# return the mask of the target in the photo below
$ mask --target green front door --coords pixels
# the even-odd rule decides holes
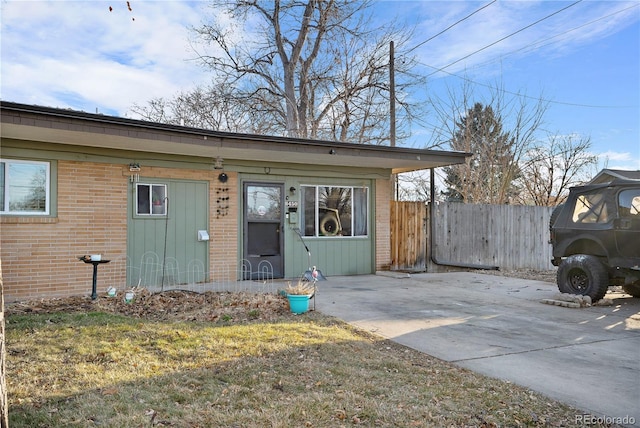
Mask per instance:
[[[129,220],[127,242],[127,281],[130,286],[165,287],[208,281],[208,241],[204,240],[208,232],[208,183],[203,181],[148,179],[142,178],[136,183],[131,183],[128,201]]]

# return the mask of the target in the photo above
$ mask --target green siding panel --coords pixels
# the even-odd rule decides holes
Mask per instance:
[[[326,275],[345,275],[368,274],[374,273],[371,238],[339,238],[335,239],[317,238],[305,238],[305,242],[311,253],[310,264],[314,265]],[[292,247],[291,252],[287,251],[286,277],[296,277],[302,274],[309,266],[309,257],[298,235],[292,230],[288,230],[286,234],[292,238],[287,240],[288,248]]]
[[[315,265],[325,275],[351,275],[375,273],[375,254],[374,247],[375,237],[373,233],[375,229],[375,194],[374,181],[366,178],[353,178],[335,177],[329,178],[315,177],[310,175],[302,176],[269,175],[267,180],[264,175],[243,174],[240,180],[255,182],[280,182],[284,183],[286,201],[300,201],[300,185],[369,186],[369,237],[338,237],[334,238],[320,237],[302,237],[311,252],[310,260],[304,245],[299,236],[294,229],[300,227],[300,212],[296,213],[299,221],[293,222],[285,218],[284,227],[284,238],[285,278],[299,278],[308,268]],[[294,194],[289,191],[290,187],[295,189]]]
[[[154,286],[163,285],[174,285],[206,281],[208,270],[208,242],[197,242],[197,230],[208,230],[208,183],[182,180],[163,180],[154,178],[140,180],[145,183],[164,184],[168,185],[168,216],[148,217],[133,216],[135,199],[133,189],[130,193],[128,208],[130,220],[128,230],[128,256],[130,260],[127,276],[129,285],[137,285],[140,279],[142,285]]]

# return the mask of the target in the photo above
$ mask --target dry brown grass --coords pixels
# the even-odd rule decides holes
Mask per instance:
[[[173,292],[160,295],[142,295],[130,306],[116,299],[101,298],[96,302],[81,298],[34,302],[9,306],[7,323],[8,377],[11,427],[46,427],[69,426],[136,427],[159,426],[190,427],[333,427],[348,426],[413,427],[578,426],[575,416],[581,412],[531,391],[500,380],[488,378],[355,329],[335,319],[313,312],[298,316],[289,314],[285,297],[226,293],[205,295]]]
[[[315,284],[311,282],[299,280],[294,284],[288,282],[285,290],[284,290],[286,294],[295,295],[313,295],[315,291]]]

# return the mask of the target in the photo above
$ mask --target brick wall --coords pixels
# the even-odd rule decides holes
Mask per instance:
[[[391,262],[391,233],[390,216],[392,181],[378,179],[375,187],[376,213],[375,224],[376,230],[375,255],[376,259],[375,261],[376,271],[381,270],[389,270]]]
[[[236,280],[238,243],[238,220],[237,215],[239,208],[239,196],[237,192],[238,174],[234,172],[226,172],[229,180],[225,183],[221,183],[217,180],[218,172],[216,172],[209,188],[210,194],[210,222],[209,229],[210,233],[209,250],[211,281]],[[228,192],[229,199],[221,203],[217,202],[220,197],[226,197]],[[223,189],[228,189],[225,194],[219,192]],[[219,208],[221,212],[217,213]]]
[[[90,294],[92,266],[83,264],[76,258],[82,255],[100,252],[111,258],[126,255],[126,202],[127,178],[122,175],[122,167],[118,165],[59,161],[58,166],[58,218],[16,217],[2,217],[2,247],[0,251],[4,269],[5,297],[8,301],[39,297],[53,297],[74,294]],[[112,269],[105,267],[99,268],[100,278]]]
[[[91,291],[92,265],[79,262],[78,257],[87,254],[101,253],[112,262],[98,267],[98,281],[101,289],[110,284],[122,286],[126,283],[127,193],[130,178],[128,168],[120,164],[67,161],[58,161],[57,218],[20,217],[0,216],[1,236],[0,257],[2,261],[5,298],[7,302],[44,297],[58,297],[70,295],[89,295]],[[216,218],[215,211],[216,190],[219,183],[211,171],[204,171],[146,167],[143,172],[145,177],[151,177],[202,180],[210,180],[210,207],[214,208],[210,220],[210,236],[217,238],[210,241],[210,262],[212,267],[227,264],[229,272],[235,272],[237,247],[237,221],[234,214]],[[229,213],[237,213],[236,173],[228,173]]]

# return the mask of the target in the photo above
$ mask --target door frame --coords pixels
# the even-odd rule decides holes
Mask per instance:
[[[153,287],[175,286],[193,282],[208,282],[210,278],[210,256],[209,241],[198,241],[196,230],[210,230],[209,182],[205,180],[159,177],[141,177],[135,181],[131,181],[127,199],[127,266],[127,284],[135,287],[140,279],[146,287]],[[136,214],[136,184],[156,184],[166,186],[165,214],[161,215],[140,216]],[[177,191],[177,186],[190,186],[194,193],[196,205],[191,205],[179,209],[190,211],[196,216],[193,233],[176,234],[175,226],[180,216],[176,194],[186,195],[190,193]],[[150,252],[145,249],[141,251],[135,247],[136,233],[148,233],[145,229],[150,226],[155,230],[155,236],[151,235],[153,245],[143,243],[143,247],[150,246],[158,249]],[[191,259],[177,257],[176,252],[186,255],[199,256]],[[177,243],[194,252],[178,251]],[[167,242],[174,244],[167,248]],[[183,225],[192,225],[187,223],[179,223]],[[142,222],[148,222],[146,227]]]
[[[284,193],[286,184],[282,181],[270,181],[248,180],[242,183],[242,216],[241,220],[242,224],[242,255],[243,261],[249,261],[251,265],[250,272],[245,271],[246,266],[243,266],[243,275],[242,279],[265,279],[284,278],[285,272],[285,263],[284,259],[285,255],[284,222],[285,218],[284,201],[285,197]],[[249,221],[247,213],[248,204],[247,201],[247,190],[249,186],[268,187],[273,187],[278,188],[280,192],[279,205],[280,211],[278,220],[271,222],[264,222],[269,223],[277,224],[279,254],[276,256],[267,256],[272,260],[267,260],[273,268],[270,276],[268,270],[264,270],[260,263],[266,260],[261,260],[258,264],[254,265],[249,258],[248,250],[249,246]],[[273,264],[274,257],[277,261],[277,265]],[[250,273],[248,278],[247,273]]]

